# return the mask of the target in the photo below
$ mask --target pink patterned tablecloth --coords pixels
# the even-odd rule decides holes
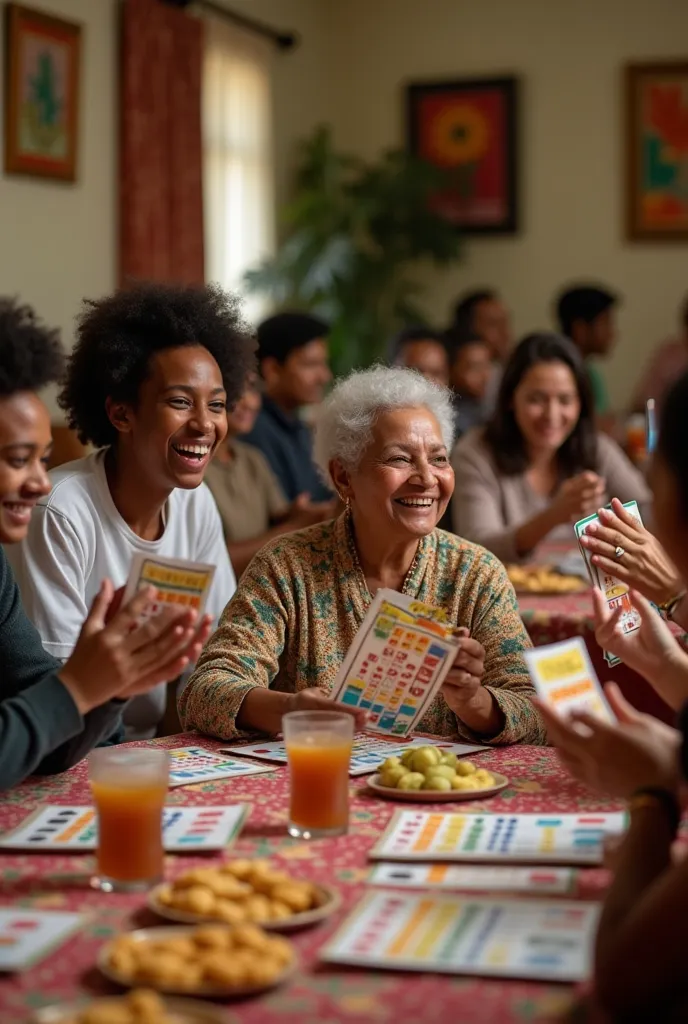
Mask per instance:
[[[431,1016],[437,1022],[492,1024],[561,1021],[576,997],[572,986],[331,968],[318,962],[318,950],[362,893],[369,864],[367,855],[398,805],[366,795],[364,779],[352,780],[352,817],[350,834],[336,839],[309,843],[292,840],[285,833],[288,787],[286,768],[278,768],[271,774],[199,784],[170,790],[170,804],[215,805],[248,800],[254,809],[231,854],[274,857],[294,875],[334,883],[343,892],[344,906],[334,919],[294,937],[301,959],[301,970],[288,985],[266,996],[225,1006],[227,1024],[262,1024],[289,1020],[307,1024],[338,1021],[417,1022]],[[113,991],[94,966],[98,947],[117,931],[154,923],[140,896],[103,895],[87,887],[92,860],[86,855],[16,854],[0,851],[0,905],[77,910],[92,914],[86,928],[38,965],[24,973],[4,976],[0,982],[0,1021],[4,1024],[28,1020],[32,1010],[55,1001],[78,999]],[[460,806],[476,810],[537,812],[620,809],[618,804],[596,797],[565,774],[550,748],[510,747],[478,755],[481,764],[507,774],[511,785],[494,799]],[[0,798],[0,830],[12,828],[40,803],[75,804],[90,803],[85,762],[67,773],[50,779],[30,780]],[[597,898],[607,881],[604,870],[585,870],[578,875],[578,895]],[[169,856],[167,873],[172,876],[209,857]],[[200,741],[198,735],[179,735],[154,742],[170,748]],[[220,745],[204,738],[202,744],[212,750]]]

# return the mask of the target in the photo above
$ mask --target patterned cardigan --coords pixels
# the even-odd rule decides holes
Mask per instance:
[[[247,691],[258,685],[289,693],[315,686],[328,693],[372,599],[359,566],[345,515],[336,519],[280,537],[267,544],[251,561],[178,702],[182,726],[226,740],[247,736],[236,727],[236,717]],[[484,681],[505,716],[503,732],[486,742],[545,744],[544,724],[530,700],[534,693],[521,652],[531,645],[518,611],[515,593],[501,563],[483,548],[437,528],[421,540],[420,556],[404,590],[411,596],[447,611],[451,622],[465,627],[486,648]],[[482,741],[450,709],[440,693],[421,721],[418,731],[475,742]]]

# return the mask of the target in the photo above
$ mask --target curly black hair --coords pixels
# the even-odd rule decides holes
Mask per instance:
[[[76,430],[82,443],[102,447],[113,444],[118,436],[106,412],[106,398],[136,405],[142,382],[147,378],[151,356],[160,351],[183,346],[204,346],[215,359],[221,371],[229,408],[235,404],[243,392],[248,374],[255,368],[254,342],[242,317],[239,300],[215,285],[200,287],[150,283],[142,283],[96,301],[87,301],[78,321],[76,344],[69,359],[66,379],[58,402],[67,415],[69,426]]]
[[[64,368],[64,356],[58,330],[48,328],[40,323],[31,307],[21,304],[14,298],[0,297],[0,397],[6,397],[20,391],[37,391],[46,385],[61,379]]]

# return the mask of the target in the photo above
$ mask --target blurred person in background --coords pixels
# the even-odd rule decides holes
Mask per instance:
[[[680,313],[680,328],[678,334],[660,344],[651,355],[636,389],[631,410],[633,412],[645,412],[647,399],[654,399],[657,416],[661,415],[664,400],[670,387],[688,368],[688,296],[685,297]]]
[[[484,399],[485,412],[489,415],[493,411],[504,365],[513,344],[513,337],[508,309],[496,291],[489,289],[479,289],[465,295],[457,301],[454,310],[454,317],[451,329],[456,331],[460,336],[477,336],[487,345],[492,363],[492,371]]]
[[[291,504],[287,501],[278,480],[260,450],[243,442],[239,437],[252,430],[261,407],[261,398],[255,378],[251,376],[243,396],[227,414],[228,430],[226,443],[220,447],[207,470],[205,479],[215,499],[220,515],[232,565],[238,575],[244,572],[254,554],[273,537],[314,524],[330,517],[333,511],[331,502],[313,504],[307,494],[299,495]]]
[[[198,623],[194,612],[167,613],[137,629],[136,622],[150,595],[146,590],[119,611],[111,581],[103,580],[80,629],[71,655],[64,665],[45,651],[38,633],[26,615],[3,547],[18,544],[25,539],[37,502],[49,494],[51,486],[47,471],[52,446],[50,416],[37,391],[61,378],[64,360],[57,332],[42,326],[31,309],[5,297],[0,299],[0,790],[7,790],[31,774],[51,774],[65,771],[83,758],[96,745],[122,739],[121,714],[128,698],[142,694],[180,674],[197,656],[209,632],[210,618]]]
[[[244,442],[260,450],[277,478],[289,503],[306,494],[313,503],[331,500],[333,496],[324,483],[312,457],[312,433],[299,414],[303,408],[320,404],[331,378],[327,346],[328,324],[315,316],[299,312],[281,312],[262,322],[257,331],[259,371],[263,381],[263,401],[253,429],[241,438]]]
[[[393,338],[390,348],[390,364],[415,369],[432,382],[446,386],[449,382],[449,364],[444,334],[422,327],[408,327],[401,331]]]
[[[616,340],[616,327],[615,312],[619,297],[607,289],[589,285],[570,287],[562,292],[557,300],[556,311],[561,333],[571,340],[579,350],[584,360],[592,389],[595,415],[600,429],[613,434],[615,429],[615,422],[605,380],[596,360],[608,356]]]
[[[486,419],[485,398],[493,373],[489,349],[483,340],[477,335],[463,332],[456,327],[447,331],[446,342],[449,358],[449,368],[450,384],[454,397],[455,425],[457,438],[476,426],[482,426]]]
[[[650,494],[644,478],[612,439],[596,431],[590,383],[581,354],[569,340],[549,331],[528,335],[514,350],[505,368],[495,413],[485,428],[471,431],[458,442],[451,457],[457,482],[452,506],[453,527],[456,534],[483,545],[507,563],[529,558],[544,539],[574,541],[572,523],[598,510],[613,495],[624,501],[636,499],[647,522]]]

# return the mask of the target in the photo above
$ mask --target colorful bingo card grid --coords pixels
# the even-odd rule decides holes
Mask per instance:
[[[185,608],[192,608],[201,614],[204,609],[209,589],[216,569],[211,565],[181,560],[153,558],[137,554],[133,559],[129,576],[122,602],[126,603],[141,589],[149,585],[156,589],[156,598],[146,609],[143,618],[152,617],[160,611],[163,605],[177,605],[182,612]]]
[[[639,628],[641,623],[640,615],[630,602],[629,587],[624,583],[611,575],[603,572],[590,561],[590,554],[580,543],[580,539],[589,524],[599,522],[599,517],[596,513],[575,523],[574,529],[591,579],[592,585],[602,591],[612,611],[619,607],[622,609],[621,624],[623,632],[627,634]],[[642,520],[636,501],[624,502],[624,507],[642,526]],[[621,659],[605,651],[604,656],[607,663],[612,667],[620,663]]]
[[[87,917],[81,914],[66,912],[0,909],[0,971],[13,971],[27,968],[42,959],[65,941],[71,935],[83,927]]]
[[[254,775],[271,771],[267,766],[218,755],[201,747],[190,747],[170,749],[170,787],[174,787],[245,775]]]
[[[418,747],[426,745],[432,741],[421,737],[417,737],[400,745],[391,740],[359,734],[354,739],[349,775],[358,776],[374,773],[388,757],[399,756],[410,747]],[[267,743],[219,748],[224,752],[246,755],[285,764],[288,760],[284,741],[272,741]],[[489,749],[482,746],[437,741],[433,740],[432,745],[460,757]]]
[[[591,954],[600,908],[597,903],[482,899],[448,895],[372,892],[363,899],[322,952],[322,958],[328,962],[389,969],[481,975],[571,982],[585,979],[591,967]]]
[[[91,851],[97,848],[97,821],[95,807],[51,806],[39,807],[15,829],[0,838],[0,848],[54,852],[58,850]],[[215,807],[165,807],[163,811],[163,843],[166,852],[200,852],[223,849],[237,837],[250,811],[249,803]]]
[[[590,659],[584,640],[579,636],[565,641],[528,650],[524,654],[531,678],[539,697],[560,714],[565,715],[574,710],[585,710],[607,721],[614,721],[615,717],[609,706]]]
[[[606,835],[623,833],[626,820],[624,812],[607,814],[473,814],[396,811],[379,842],[369,854],[372,859],[463,862],[500,862],[509,861],[525,863],[600,864],[603,858],[603,841]]]
[[[339,673],[332,690],[332,699],[369,711],[368,731],[402,737],[409,735],[432,701],[453,662],[459,647],[459,641],[444,620],[444,613],[389,589],[380,589],[374,598]]]
[[[460,891],[529,893],[533,895],[565,895],[573,890],[575,871],[570,868],[550,867],[535,868],[479,865],[470,867],[442,864],[404,864],[383,862],[374,866],[367,880],[369,884],[381,887],[451,890]]]

